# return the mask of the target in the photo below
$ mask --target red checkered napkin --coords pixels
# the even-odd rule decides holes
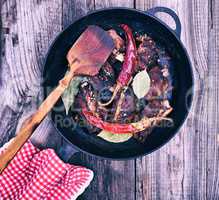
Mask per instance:
[[[16,156],[7,167],[0,176],[0,200],[39,200],[37,199],[44,200],[63,200],[76,199],[85,189],[90,183],[93,177],[93,172],[90,170],[83,167],[66,164],[55,154],[54,150],[50,149],[43,150],[41,151],[35,147],[28,141],[17,154]],[[3,148],[0,151],[2,153]]]

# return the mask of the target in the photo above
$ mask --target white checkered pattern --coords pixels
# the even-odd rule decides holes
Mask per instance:
[[[41,151],[35,147],[28,141],[17,154],[0,176],[0,200],[37,200],[41,199],[46,200],[72,200],[77,198],[85,189],[90,183],[93,178],[93,172],[90,170],[83,167],[66,164],[61,160],[58,157],[52,149],[47,149]],[[5,145],[4,148],[8,148]],[[2,153],[3,148],[0,151]]]

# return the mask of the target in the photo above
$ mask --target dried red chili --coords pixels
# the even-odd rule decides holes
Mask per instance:
[[[136,68],[137,60],[137,53],[135,41],[133,36],[132,31],[130,27],[124,24],[121,25],[126,34],[126,39],[127,43],[126,48],[126,53],[122,69],[119,75],[117,82],[123,86],[127,85],[129,81],[132,77],[132,75]]]
[[[136,133],[144,130],[150,127],[151,127],[158,122],[164,120],[170,120],[169,118],[161,117],[146,118],[146,117],[137,122],[128,124],[124,124],[112,123],[104,121],[94,113],[88,110],[85,104],[81,102],[82,110],[82,112],[85,117],[90,124],[95,126],[101,129],[114,133],[121,134],[132,133]],[[165,116],[169,114],[172,110],[173,109],[170,109],[166,111],[166,113],[162,116]]]
[[[109,102],[102,104],[103,103],[99,103],[104,106],[108,105],[112,102],[116,95],[121,89],[123,87],[127,85],[132,77],[132,75],[136,68],[137,64],[137,51],[135,41],[132,32],[132,30],[128,25],[124,24],[120,24],[121,28],[124,30],[126,39],[126,51],[125,58],[123,64],[122,69],[117,80],[116,84],[114,88],[113,94]]]

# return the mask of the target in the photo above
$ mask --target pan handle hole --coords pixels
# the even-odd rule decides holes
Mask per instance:
[[[169,14],[162,12],[158,12],[155,14],[156,16],[157,17],[165,23],[171,28],[174,30],[176,29],[176,24],[174,20]]]

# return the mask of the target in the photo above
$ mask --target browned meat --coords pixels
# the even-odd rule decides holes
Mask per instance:
[[[169,101],[167,100],[151,100],[153,101],[147,102],[149,103],[145,106],[143,111],[142,112],[142,116],[145,116],[151,118],[149,117],[154,117],[159,115],[163,115],[161,114],[166,111],[166,110],[171,108],[169,104]]]
[[[170,86],[170,84],[167,78],[165,77],[164,76],[162,71],[160,67],[156,66],[154,67],[148,72],[151,80],[151,86],[149,91],[145,97],[149,102],[149,100],[158,99],[164,99],[165,94]]]
[[[101,130],[96,127],[88,123],[86,119],[81,112],[81,107],[80,102],[79,104],[81,98],[84,98],[85,92],[84,94],[84,90],[81,90],[81,91],[77,96],[74,103],[74,110],[73,108],[74,112],[72,114],[73,119],[76,124],[81,128],[85,128],[87,129],[87,133],[94,134],[99,133],[97,132],[101,132],[99,131]],[[89,108],[91,108],[91,105],[89,105]]]
[[[99,78],[104,81],[112,80],[113,81],[115,77],[115,75],[113,67],[107,62],[103,65],[105,66],[102,66],[100,71],[99,74]]]
[[[142,69],[147,69],[148,66],[152,64],[156,63],[158,57],[157,52],[156,44],[155,43],[153,39],[148,36],[144,35],[137,38],[138,41],[140,41],[140,44],[137,51],[138,51],[138,56],[139,54],[138,61],[139,67]]]
[[[104,88],[112,86],[115,78],[115,75],[114,70],[111,65],[107,62],[103,65],[105,66],[102,66],[98,75],[91,77],[89,77],[89,81],[95,91],[100,91]]]
[[[109,109],[106,108],[98,105],[97,110],[97,114],[98,112],[100,119],[101,117],[104,121],[108,121],[110,117],[111,119],[112,115],[109,110]]]
[[[121,110],[118,116],[117,121],[121,123],[125,122],[128,123],[136,121],[135,119],[136,109],[136,100],[132,90],[130,89],[125,92],[125,95],[121,105]],[[119,96],[120,95],[118,95],[115,100],[116,100],[114,104],[113,103],[113,107],[115,107],[119,104],[117,104]]]
[[[143,115],[141,116],[152,117],[159,116],[163,116],[166,110],[172,109],[170,105],[168,100],[152,100],[147,104],[141,114]],[[148,136],[152,131],[154,128],[155,127],[150,127],[144,131],[134,134],[133,137],[140,142],[145,142],[145,141]]]

